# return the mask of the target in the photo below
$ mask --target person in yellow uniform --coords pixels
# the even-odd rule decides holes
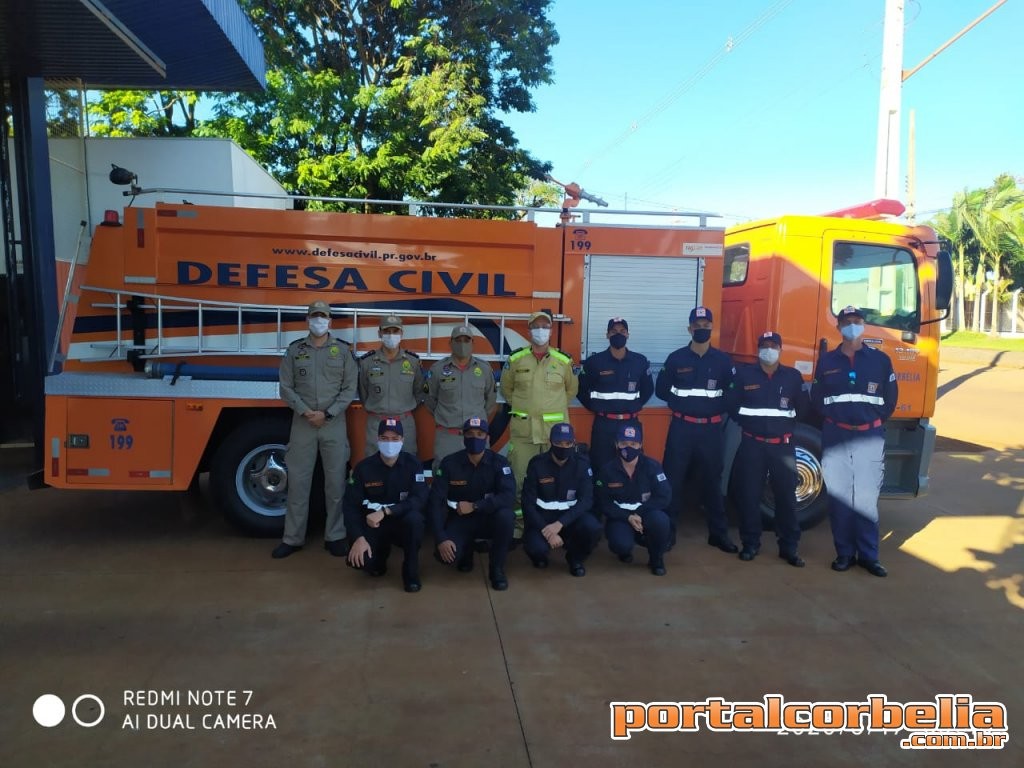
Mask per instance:
[[[538,311],[530,314],[529,323],[531,346],[517,350],[510,355],[503,368],[500,385],[510,409],[511,420],[508,456],[517,484],[517,504],[530,459],[550,449],[549,439],[551,427],[556,423],[569,421],[569,404],[578,393],[578,380],[574,373],[571,358],[549,344],[552,326],[552,317],[548,312]]]

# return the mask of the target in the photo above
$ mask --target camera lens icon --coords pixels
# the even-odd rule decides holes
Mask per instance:
[[[75,699],[71,707],[71,715],[76,724],[85,728],[91,728],[99,724],[105,716],[105,706],[100,698],[92,694],[82,694]],[[53,694],[43,694],[37,698],[33,706],[33,717],[40,726],[51,728],[57,726],[64,720],[67,709],[63,699]],[[89,720],[79,716],[80,709],[84,709],[84,714],[91,715],[88,708],[81,705],[93,701],[98,712],[93,719]]]

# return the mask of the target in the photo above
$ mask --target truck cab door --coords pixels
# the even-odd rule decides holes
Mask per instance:
[[[928,356],[919,349],[923,301],[917,266],[917,255],[908,238],[877,231],[859,231],[852,225],[851,229],[827,229],[822,236],[822,285],[828,288],[819,310],[819,338],[825,338],[830,349],[842,341],[836,326],[836,315],[845,306],[852,305],[861,309],[865,316],[864,343],[887,353],[892,361],[899,385],[898,405],[892,419],[922,418],[925,411]]]

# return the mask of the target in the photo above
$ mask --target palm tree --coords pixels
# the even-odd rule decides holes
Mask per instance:
[[[956,330],[963,330],[965,323],[965,290],[966,286],[965,267],[967,252],[973,241],[973,232],[967,223],[966,214],[969,193],[965,190],[954,195],[953,206],[947,211],[936,215],[931,224],[940,237],[948,241],[956,256],[956,271],[955,282],[956,304],[954,326]]]
[[[1002,259],[1010,240],[1009,234],[1012,211],[1024,202],[1024,194],[1017,187],[1014,178],[1005,174],[998,177],[990,188],[969,193],[965,211],[967,223],[973,231],[979,246],[980,254],[976,283],[974,330],[978,331],[981,327],[978,306],[986,270],[990,265],[993,275],[992,300],[992,323],[991,332],[994,336],[998,331],[998,306],[1001,290]]]

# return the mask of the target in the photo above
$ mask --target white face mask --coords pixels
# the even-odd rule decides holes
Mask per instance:
[[[551,330],[550,328],[539,328],[532,328],[530,332],[532,342],[540,347],[548,344],[550,338]]]
[[[402,450],[405,441],[378,441],[378,449],[381,455],[386,458],[393,458],[398,456]]]
[[[308,319],[308,327],[313,336],[318,337],[325,335],[327,333],[330,326],[330,322],[328,318],[320,317],[312,317]]]
[[[391,350],[398,348],[401,340],[401,334],[384,334],[381,336],[382,344],[386,349]]]
[[[760,361],[768,365],[773,365],[778,362],[780,354],[780,350],[768,347],[759,349],[758,356]]]
[[[863,334],[864,326],[860,324],[853,323],[840,328],[840,332],[844,339],[852,341],[858,339]]]

